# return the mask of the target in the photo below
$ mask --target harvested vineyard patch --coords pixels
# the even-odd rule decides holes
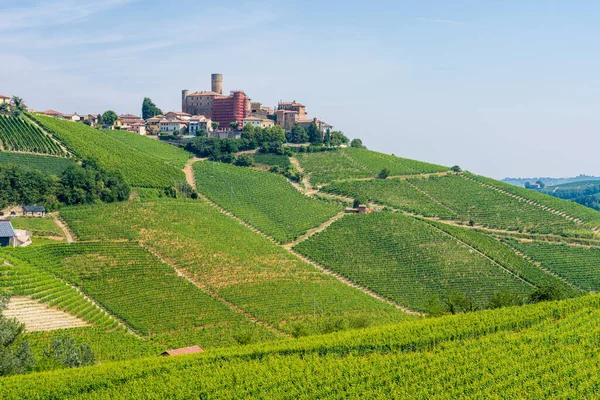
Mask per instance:
[[[25,325],[26,331],[46,331],[82,327],[90,324],[63,311],[51,308],[47,304],[43,304],[29,297],[21,296],[13,296],[8,304],[7,308],[3,311],[3,315],[8,318],[14,318]]]
[[[375,176],[372,172],[347,157],[340,151],[327,151],[329,152],[307,153],[298,153],[297,158],[305,172],[308,174],[310,182],[315,185],[327,183],[337,180],[351,179],[356,178],[367,178]]]
[[[36,126],[17,117],[12,117],[0,115],[0,140],[5,150],[55,155],[64,156],[65,154],[60,145],[52,140],[49,136],[45,134]]]
[[[408,319],[406,314],[343,283],[293,256],[289,252],[250,230],[203,201],[160,200],[145,202],[134,202],[86,207],[65,208],[62,214],[78,237],[84,240],[97,239],[129,239],[138,240],[155,250],[165,259],[181,268],[197,282],[242,310],[269,324],[287,332],[295,332],[299,324],[307,324],[309,333],[344,327],[347,321],[361,319],[368,324],[378,324]],[[324,326],[329,320],[331,327]]]
[[[389,169],[391,175],[410,175],[430,173],[445,172],[450,168],[442,166],[414,160],[397,157],[396,156],[358,148],[346,148],[342,151],[361,165],[374,173],[377,173],[385,168]]]
[[[530,286],[480,254],[476,253],[450,237],[438,231],[422,221],[395,213],[382,213],[351,215],[337,221],[330,227],[296,246],[296,250],[321,264],[386,297],[410,308],[428,312],[428,304],[436,298],[452,295],[469,295],[478,307],[486,306],[488,301],[496,292],[503,291],[525,294],[532,290]]]
[[[61,141],[69,150],[79,158],[96,160],[102,167],[109,171],[121,173],[126,181],[132,186],[147,187],[169,187],[178,182],[182,182],[185,178],[182,171],[165,163],[158,159],[114,138],[105,132],[94,129],[82,124],[39,115],[34,115],[35,120],[48,131]]]
[[[387,179],[385,180],[375,180],[357,181],[335,182],[322,188],[324,192],[340,195],[352,198],[360,198],[401,209],[406,211],[415,213],[426,216],[437,217],[444,219],[454,219],[458,216],[454,212],[437,203],[404,180],[396,179]]]
[[[0,152],[0,164],[13,164],[31,170],[36,170],[44,173],[50,175],[60,176],[67,168],[77,164],[71,159],[58,157],[16,153]]]
[[[338,204],[332,204],[305,196],[292,187],[284,177],[270,173],[220,163],[206,162],[199,162],[194,165],[196,183],[198,191],[220,206],[234,214],[256,228],[283,243],[292,241],[309,229],[318,226],[332,217],[342,209]]]
[[[180,169],[184,168],[188,159],[192,157],[192,154],[178,147],[138,134],[122,130],[107,130],[106,133],[110,136],[148,155],[150,155],[170,164]]]

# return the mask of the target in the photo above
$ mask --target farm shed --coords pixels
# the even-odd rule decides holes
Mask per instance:
[[[23,215],[26,216],[45,216],[46,212],[46,209],[42,206],[23,206]]]
[[[204,351],[202,348],[196,345],[197,346],[192,346],[178,349],[168,350],[160,354],[162,356],[168,356],[185,355],[189,354],[200,353]]]
[[[17,235],[11,224],[9,220],[0,220],[0,247],[6,247],[12,245],[14,245]]]

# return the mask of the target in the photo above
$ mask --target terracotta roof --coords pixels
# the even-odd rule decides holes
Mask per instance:
[[[296,102],[280,102],[279,105],[291,106],[300,107],[305,107],[304,105]]]
[[[0,95],[0,98],[6,99],[10,99],[10,97],[2,95]]]
[[[57,111],[53,110],[47,110],[43,112],[43,114],[50,115],[63,115],[63,114]]]
[[[141,119],[141,117],[135,115],[129,114],[126,114],[119,116],[119,118],[124,119]]]
[[[202,91],[200,92],[196,92],[188,95],[187,97],[209,96],[219,96],[228,97],[226,96],[216,92],[208,91],[206,92]]]
[[[183,112],[169,112],[165,115],[172,114],[183,116],[190,116],[190,117],[193,115]]]
[[[198,353],[205,351],[200,347],[196,345],[197,346],[192,346],[178,349],[168,350],[162,353],[161,352],[161,356],[169,356],[182,355]]]

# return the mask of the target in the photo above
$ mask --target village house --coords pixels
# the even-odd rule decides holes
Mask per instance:
[[[3,104],[10,104],[10,97],[2,95],[0,95],[0,105]]]
[[[14,246],[17,235],[10,221],[8,220],[0,220],[0,247]]]
[[[166,117],[163,115],[157,115],[146,120],[146,128],[147,134],[152,135],[158,135],[160,131],[160,122],[166,120]]]
[[[43,217],[46,215],[46,211],[45,207],[41,206],[23,206],[23,211],[22,215],[25,216],[32,216]]]
[[[272,120],[267,118],[250,117],[242,119],[242,126],[250,125],[254,127],[255,128],[264,128],[273,127],[275,123],[276,122]]]
[[[188,135],[196,135],[200,131],[204,130],[205,132],[209,133],[213,131],[212,125],[212,121],[204,116],[200,115],[192,116],[189,121],[188,130]]]
[[[161,134],[170,134],[177,135],[184,134],[187,130],[187,122],[180,120],[162,120],[159,124]]]
[[[191,119],[192,115],[184,112],[169,112],[165,114],[165,117],[170,120],[175,120],[177,119],[181,120],[188,121]]]

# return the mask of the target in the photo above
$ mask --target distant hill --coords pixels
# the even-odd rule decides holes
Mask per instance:
[[[563,199],[572,201],[600,211],[600,181],[596,180],[586,180],[551,186],[535,190],[539,192]]]
[[[600,177],[592,176],[581,174],[581,175],[574,177],[559,178],[545,177],[519,178],[510,178],[508,177],[503,179],[502,182],[508,183],[515,186],[524,187],[526,182],[534,183],[538,181],[542,181],[546,186],[550,186],[561,185],[571,183],[592,180],[600,180]]]

